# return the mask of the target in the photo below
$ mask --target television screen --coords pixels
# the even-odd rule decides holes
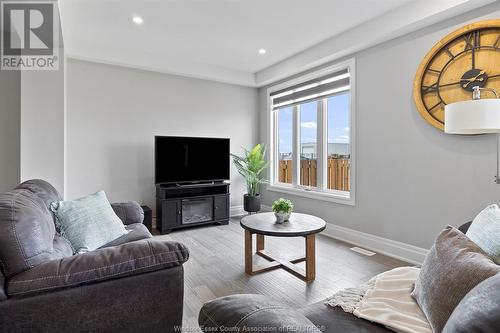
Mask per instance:
[[[156,136],[155,141],[155,184],[212,181],[220,181],[229,179],[230,147],[230,140],[226,138],[210,138]]]

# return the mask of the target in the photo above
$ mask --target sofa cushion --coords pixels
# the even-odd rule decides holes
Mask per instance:
[[[261,295],[233,295],[216,299],[205,304],[200,311],[199,318],[199,322],[200,328],[206,332],[236,332],[240,331],[259,332],[320,332],[312,322],[298,312],[280,303]]]
[[[19,273],[34,267],[39,264],[52,260],[64,257],[68,254],[60,251],[54,251],[54,244],[55,230],[52,215],[46,206],[42,198],[31,191],[26,189],[17,189],[0,194],[0,261],[4,274],[7,279]]]
[[[125,226],[125,228],[128,232],[120,237],[100,247],[103,248],[124,244],[130,242],[149,238],[153,237],[147,228],[141,223],[130,224]]]
[[[126,225],[132,224],[143,223],[144,219],[144,212],[141,206],[137,202],[133,201],[121,203],[112,203],[111,205],[113,209],[116,214],[122,221]]]
[[[497,333],[500,329],[500,273],[485,280],[472,289],[462,300],[455,309],[450,317],[443,330],[443,333],[467,333],[471,332],[480,333]]]
[[[58,254],[60,258],[68,257],[73,255],[74,251],[69,241],[65,238],[56,233],[54,237],[53,248],[54,253]]]
[[[37,179],[32,179],[34,180],[29,180],[22,183],[17,186],[16,189],[22,189],[27,190],[31,192],[42,200],[52,216],[54,225],[56,224],[55,215],[50,209],[50,203],[62,200],[62,198],[58,191],[49,183],[43,180]],[[70,243],[59,235],[56,227],[56,234],[54,240],[53,246],[55,252],[61,254],[61,257],[71,256],[74,252],[72,248]]]
[[[317,327],[324,333],[387,333],[394,332],[380,324],[374,323],[364,319],[359,318],[350,313],[345,312],[339,307],[332,307],[326,304],[322,301],[302,308],[298,310],[301,313],[311,321]]]
[[[412,295],[415,299],[426,316],[434,332],[440,333],[455,308],[469,291],[482,281],[496,274],[500,269],[479,247],[460,231],[452,227],[446,227],[437,237],[434,244],[425,259],[416,282]]]
[[[182,324],[184,282],[182,265],[171,268],[88,284],[73,288],[66,288],[51,292],[42,293],[25,297],[12,297],[8,300],[0,303],[0,332],[5,333],[170,333],[181,332],[180,328]]]
[[[79,199],[69,201],[61,201],[52,203],[51,208],[56,216],[57,222],[61,229],[62,235],[69,240],[76,253],[80,253],[92,251],[118,238],[127,233],[122,222],[114,212],[103,190]]]
[[[51,203],[62,200],[62,198],[58,191],[49,183],[43,180],[37,179],[32,179],[34,180],[29,180],[22,183],[17,186],[16,189],[23,189],[28,190],[40,198],[44,202],[45,206],[49,209]]]
[[[500,264],[500,209],[496,204],[492,204],[481,211],[474,219],[466,233],[466,235],[484,251],[498,264]]]
[[[118,246],[93,251],[58,260],[54,260],[40,265],[13,277],[7,282],[7,292],[8,296],[24,295],[80,285],[133,275],[181,265],[188,259],[189,253],[186,247],[180,243],[165,241],[157,241],[148,239],[129,243]]]

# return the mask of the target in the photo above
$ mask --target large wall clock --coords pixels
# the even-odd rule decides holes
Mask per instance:
[[[425,120],[440,130],[444,129],[444,106],[447,104],[472,98],[472,91],[475,86],[492,88],[500,93],[500,20],[487,20],[465,26],[451,33],[435,44],[422,61],[415,76],[413,93],[415,102],[418,110]],[[489,93],[484,91],[483,98],[490,98]]]

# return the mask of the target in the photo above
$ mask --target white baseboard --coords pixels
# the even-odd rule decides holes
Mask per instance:
[[[429,250],[408,244],[378,236],[362,232],[356,230],[327,223],[327,228],[321,233],[327,236],[336,239],[379,253],[414,264],[422,264],[423,261]],[[262,211],[272,211],[270,206],[262,205]]]
[[[328,223],[327,222],[327,227],[323,233],[324,235],[343,241],[356,245],[375,252],[379,253],[414,264],[422,264],[429,250],[408,244],[374,235],[347,228]]]
[[[243,206],[244,205],[240,205],[236,206],[231,206],[230,209],[230,217],[233,217],[245,215],[248,214],[244,211]]]

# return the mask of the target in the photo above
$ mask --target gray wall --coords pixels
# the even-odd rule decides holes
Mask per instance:
[[[64,143],[65,101],[64,92],[65,88],[64,65],[64,51],[62,33],[59,33],[59,66],[58,70],[43,71],[39,70],[32,71],[28,70],[21,72],[21,144],[20,171],[21,181],[39,178],[50,182],[64,196]]]
[[[0,192],[9,190],[18,185],[20,178],[20,114],[21,92],[21,71],[0,70]],[[0,24],[0,34],[4,34],[3,24]],[[0,0],[0,5],[5,1]]]
[[[67,197],[76,198],[104,188],[111,201],[134,200],[154,207],[154,160],[153,141],[155,135],[203,136],[231,138],[231,152],[241,153],[241,147],[249,147],[257,141],[258,133],[257,90],[249,88],[169,75],[69,59],[67,65]],[[231,187],[231,206],[242,205],[242,194],[245,190],[243,182],[232,166]]]
[[[8,71],[0,70],[0,192],[6,191],[13,188],[19,183],[20,175],[20,125],[21,73],[18,71]],[[3,25],[0,25],[0,33],[3,33]],[[0,0],[0,4],[4,1]]]
[[[21,181],[32,179],[44,179],[53,185],[64,196],[64,65],[61,60],[58,70],[50,71],[22,71],[21,94]],[[59,50],[62,59],[62,49]]]
[[[4,71],[0,70],[0,192],[6,191],[13,188],[19,183],[20,175],[20,97],[21,73],[18,71]]]
[[[499,5],[496,4],[468,14],[360,52],[354,55],[356,59],[357,147],[357,174],[356,203],[355,207],[287,195],[295,202],[297,211],[316,214],[337,225],[426,248],[430,247],[437,232],[447,224],[457,225],[471,219],[488,204],[498,202],[500,195],[500,186],[492,182],[495,171],[495,137],[488,135],[470,137],[446,135],[425,122],[417,111],[412,98],[412,84],[417,67],[426,53],[434,44],[448,33],[470,21],[500,17]],[[259,90],[261,114],[261,140],[267,140],[265,88]],[[283,194],[265,191],[264,202],[268,205]]]

